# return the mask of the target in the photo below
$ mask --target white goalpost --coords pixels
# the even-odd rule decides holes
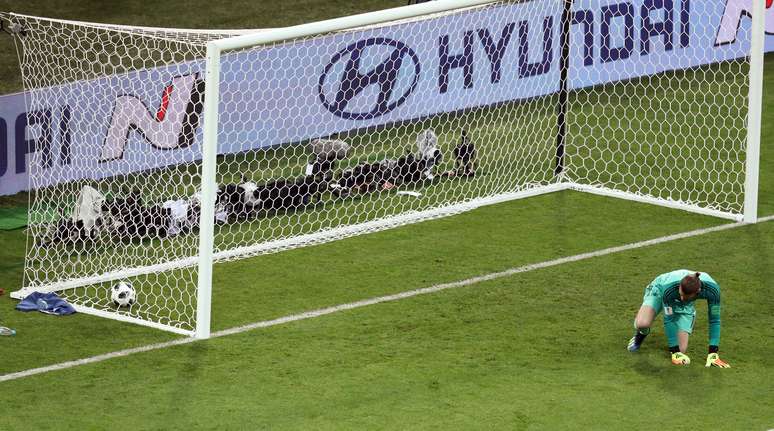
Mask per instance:
[[[0,12],[18,45],[25,88],[28,92],[27,137],[29,167],[31,196],[24,287],[11,295],[19,300],[32,292],[57,292],[79,311],[202,338],[209,338],[214,264],[319,243],[450,215],[486,205],[563,190],[577,190],[751,223],[756,222],[766,2],[629,0],[614,4],[599,0],[443,0],[284,28],[257,31],[161,29],[66,21]],[[118,281],[126,281],[136,292],[136,303],[122,304],[110,296]]]
[[[749,106],[747,125],[746,160],[745,173],[743,221],[749,223],[756,223],[758,218],[758,184],[759,172],[763,83],[763,68],[765,24],[766,2],[757,0],[752,0],[752,22],[750,55],[749,94],[748,102]]]

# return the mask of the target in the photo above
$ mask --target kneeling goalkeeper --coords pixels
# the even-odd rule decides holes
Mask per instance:
[[[664,326],[671,354],[672,363],[676,365],[686,365],[690,363],[690,359],[686,354],[689,336],[692,332],[696,314],[694,303],[695,299],[706,299],[708,307],[709,341],[709,350],[706,362],[706,367],[730,368],[729,364],[721,360],[718,355],[720,334],[720,286],[709,274],[684,270],[677,270],[657,276],[646,288],[642,304],[634,321],[635,335],[629,340],[628,349],[631,353],[637,351],[648,334],[654,319],[663,309],[664,315]]]

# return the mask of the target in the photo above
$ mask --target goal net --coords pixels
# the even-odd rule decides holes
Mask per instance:
[[[18,44],[27,100],[26,153],[30,178],[29,234],[23,288],[13,294],[17,299],[34,291],[57,292],[81,311],[185,334],[208,336],[211,264],[333,240],[452,214],[483,205],[566,189],[589,191],[738,220],[755,205],[745,201],[757,152],[747,152],[750,112],[752,23],[750,4],[736,1],[636,0],[612,4],[601,0],[448,1],[428,3],[277,30],[208,31],[132,27],[58,20],[8,13],[0,14]],[[130,304],[115,294],[121,280],[137,295]]]

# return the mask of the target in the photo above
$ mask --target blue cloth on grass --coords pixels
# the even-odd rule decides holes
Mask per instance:
[[[54,293],[47,293],[33,292],[17,304],[16,309],[22,311],[34,311],[36,310],[44,313],[58,315],[67,315],[75,313],[75,309],[66,301]]]

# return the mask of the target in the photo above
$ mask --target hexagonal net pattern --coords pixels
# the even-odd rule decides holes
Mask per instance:
[[[193,134],[170,126],[171,120],[192,123],[202,103],[181,98],[183,91],[196,91],[193,80],[180,81],[180,76],[199,76],[205,42],[230,35],[202,34],[77,23],[16,15],[1,16],[21,30],[17,35],[24,87],[28,92],[27,135],[29,150],[30,195],[28,241],[23,292],[56,291],[80,310],[102,311],[129,319],[140,319],[182,332],[193,330],[196,306],[196,270],[190,266],[132,276],[130,269],[195,256],[198,244],[195,235],[177,234],[190,229],[175,213],[194,211],[182,209],[199,186],[199,158],[194,151],[180,152],[171,159],[155,162],[153,151],[161,152]],[[130,282],[136,293],[134,303],[115,303],[112,292],[118,279]]]
[[[721,58],[702,48],[709,29],[694,29],[686,46],[680,46],[680,2],[645,2],[638,7],[615,9],[599,1],[577,0],[569,16],[562,0],[502,2],[227,50],[221,53],[219,65],[215,217],[205,222],[214,225],[214,261],[235,259],[328,241],[452,214],[486,204],[572,187],[611,190],[739,214],[743,195],[749,42],[725,49]],[[84,311],[188,334],[196,327],[197,276],[202,178],[202,122],[206,81],[206,43],[248,33],[244,31],[193,31],[104,25],[4,14],[0,17],[18,25],[22,70],[29,97],[28,133],[31,186],[29,238],[23,292],[56,291]],[[131,300],[115,297],[118,280],[129,282],[137,296]],[[563,40],[569,41],[568,68],[560,68]],[[558,134],[564,144],[563,156],[557,155]],[[568,16],[570,33],[565,40],[562,29]]]
[[[577,53],[585,61],[570,70],[572,81],[602,80],[616,84],[585,86],[569,93],[568,106],[567,180],[595,189],[609,189],[633,195],[735,215],[743,214],[747,131],[751,28],[748,16],[752,2],[726,1],[684,1],[623,3],[601,7],[597,22],[604,36],[596,52]],[[600,2],[589,0],[575,0],[575,10],[589,10]],[[577,15],[579,31],[587,30],[587,16]],[[600,71],[596,64],[618,64],[626,62],[626,67],[607,67]],[[633,74],[632,70],[650,72]]]

